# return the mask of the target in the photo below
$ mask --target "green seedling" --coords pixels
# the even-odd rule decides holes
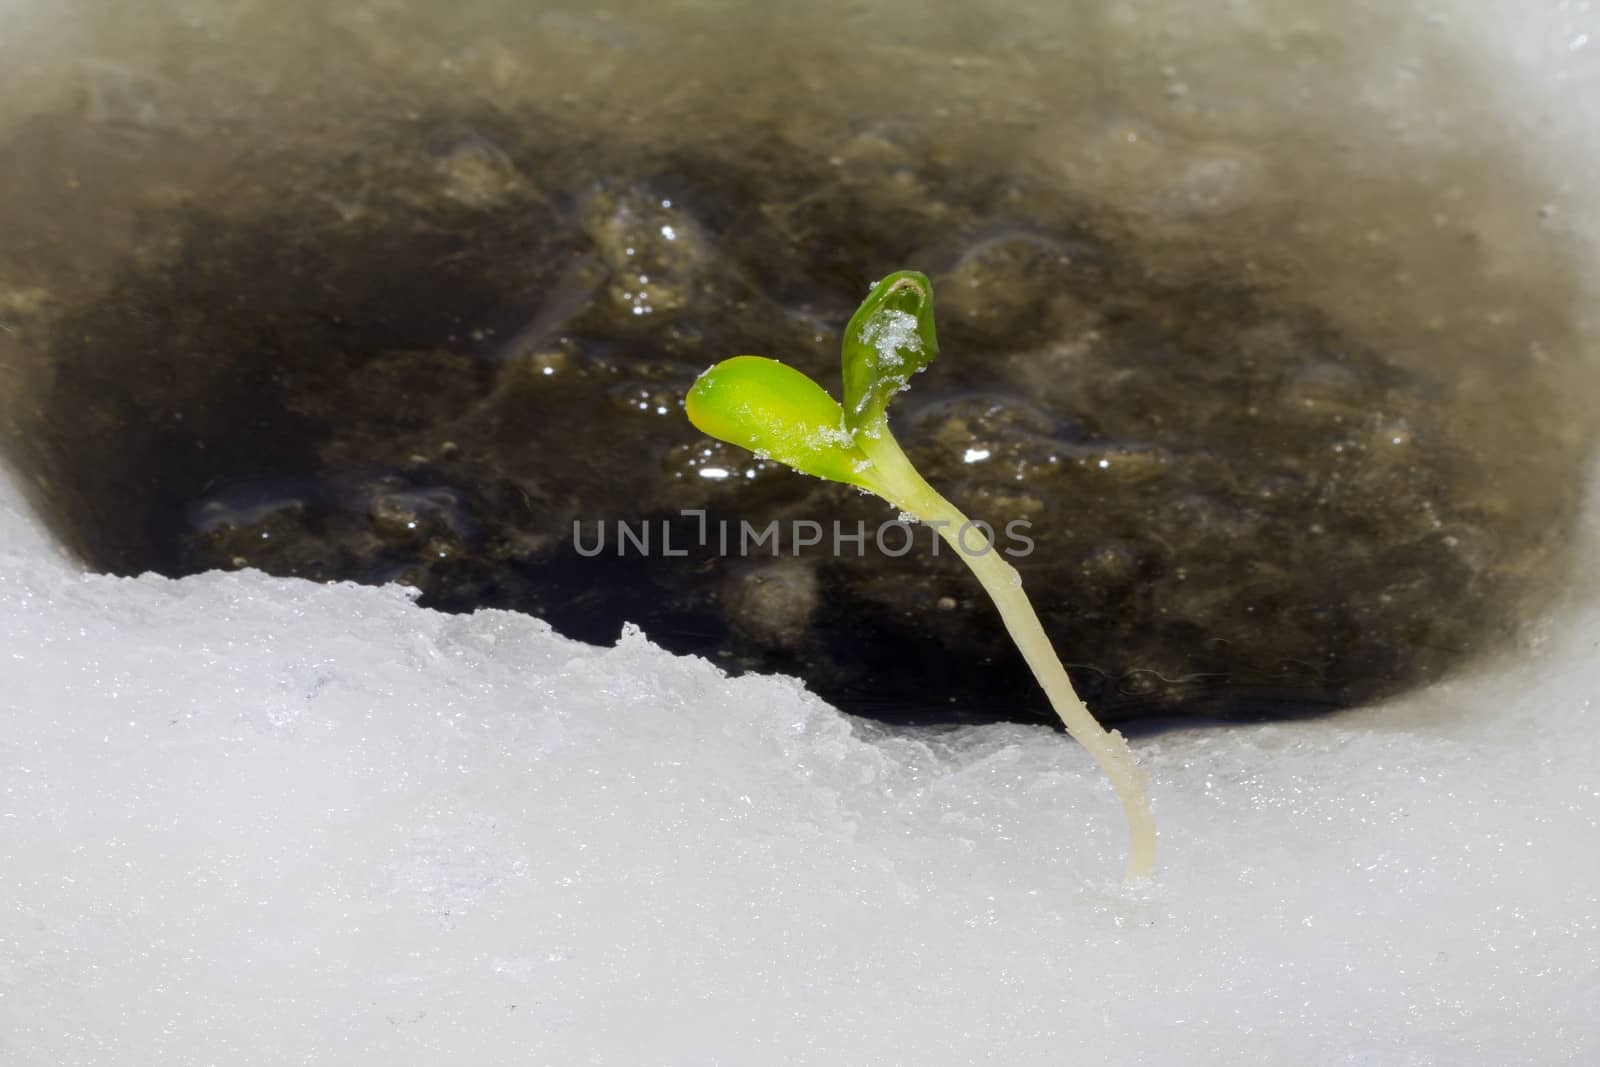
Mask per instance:
[[[890,432],[886,412],[891,398],[937,355],[931,284],[923,274],[904,270],[879,281],[849,323],[842,342],[843,406],[811,378],[779,361],[750,355],[731,358],[705,371],[689,390],[685,407],[690,421],[706,434],[817,477],[849,484],[875,494],[903,513],[932,525],[971,569],[997,607],[1007,629],[1070,735],[1088,750],[1110,780],[1122,804],[1131,835],[1126,878],[1147,877],[1154,869],[1155,829],[1141,773],[1123,736],[1105,730],[1077,696],[1023,588],[1019,573],[994,550],[973,554],[961,544],[960,531],[973,529],[966,516],[922,478]]]

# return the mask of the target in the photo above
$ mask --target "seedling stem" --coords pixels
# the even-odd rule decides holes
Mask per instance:
[[[685,402],[689,419],[704,432],[815,476],[851,484],[879,496],[904,513],[931,524],[966,563],[992,598],[1008,631],[1067,730],[1097,761],[1119,797],[1129,826],[1130,844],[1125,876],[1131,880],[1153,872],[1156,833],[1145,790],[1145,780],[1123,736],[1100,725],[1076,694],[1024,590],[1019,572],[991,548],[979,552],[963,544],[962,530],[973,528],[966,516],[923,479],[890,432],[886,412],[889,400],[937,355],[931,285],[924,275],[902,270],[878,283],[850,321],[843,340],[844,405],[801,372],[765,357],[737,356],[707,370],[693,385]]]
[[[1127,880],[1151,876],[1154,866],[1157,833],[1147,797],[1145,777],[1121,733],[1104,729],[1077,695],[1023,587],[1020,573],[995,550],[978,553],[960,541],[960,530],[970,528],[967,516],[922,478],[891,435],[886,433],[860,442],[882,480],[883,488],[874,490],[897,509],[932,525],[968,566],[994,602],[1009,633],[1069,734],[1090,753],[1112,784],[1124,809],[1131,843],[1125,870]]]

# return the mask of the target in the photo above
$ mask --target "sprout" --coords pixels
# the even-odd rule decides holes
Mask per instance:
[[[1023,589],[1019,573],[997,553],[969,554],[959,543],[960,530],[972,528],[967,518],[920,476],[889,430],[886,413],[891,398],[937,355],[931,284],[923,274],[902,270],[877,283],[850,321],[842,341],[843,406],[806,375],[780,362],[757,356],[736,356],[709,369],[692,385],[685,404],[689,419],[702,432],[817,477],[850,484],[876,494],[898,510],[932,524],[974,573],[997,607],[1007,629],[1069,733],[1090,752],[1109,779],[1121,801],[1129,827],[1130,845],[1126,878],[1149,876],[1154,866],[1155,830],[1143,777],[1121,733],[1105,731],[1078,697]]]

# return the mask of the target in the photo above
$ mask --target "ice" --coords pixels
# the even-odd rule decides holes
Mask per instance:
[[[724,677],[707,663],[670,656],[631,631],[612,648],[584,647],[518,614],[441,615],[418,608],[401,590],[319,585],[243,573],[173,580],[82,575],[53,545],[10,480],[0,484],[0,1065],[350,1064],[1151,1064],[1544,1065],[1600,1063],[1600,797],[1600,593],[1591,582],[1498,663],[1393,705],[1319,721],[1134,737],[1162,828],[1158,879],[1122,887],[1123,821],[1087,754],[1045,728],[1000,726],[938,734],[897,734],[849,720],[786,679]],[[1563,179],[1551,206],[1503,205],[1529,236],[1501,256],[1542,255],[1541,226],[1564,226],[1588,252],[1595,243],[1593,15],[1584,4],[1496,5],[1448,3],[1449,40],[1482,39],[1507,70],[1493,91],[1529,118],[1513,135]],[[1106,50],[1137,58],[1185,32],[1216,35],[1241,61],[1177,69],[1202,142],[1208,115],[1245,136],[1286,106],[1283,92],[1224,95],[1232,110],[1204,106],[1217,81],[1256,73],[1270,89],[1278,32],[1251,40],[1239,20],[1296,19],[1295,5],[1234,5],[1231,19],[1185,20],[1175,4],[1107,6]],[[1083,141],[1047,131],[1084,189],[1176,217],[1212,220],[1265,191],[1255,153],[1220,148],[1084,162]],[[1413,68],[1372,47],[1372,98],[1391,102]],[[1327,82],[1311,63],[1305,98],[1343,107],[1364,70]],[[0,64],[7,92],[45,97],[27,63]],[[1600,513],[1574,574],[1596,574]],[[598,37],[595,79],[611,77],[616,42]],[[66,18],[35,2],[29,22]],[[1170,77],[1132,65],[1118,77]]]
[[[1160,876],[1152,886],[1120,886],[1123,826],[1109,790],[1085,753],[1046,728],[1000,726],[940,734],[896,734],[850,721],[786,678],[726,678],[705,662],[668,655],[632,629],[611,649],[570,643],[534,619],[496,611],[452,617],[417,608],[402,591],[215,573],[179,581],[83,575],[61,559],[9,485],[0,496],[0,682],[0,1063],[871,1063],[1339,1063],[1544,1064],[1596,1062],[1600,966],[1600,751],[1592,714],[1600,609],[1583,608],[1491,676],[1459,680],[1402,704],[1324,721],[1136,737],[1162,826]]]
[[[908,313],[891,309],[882,311],[868,319],[861,329],[860,340],[876,350],[880,368],[897,368],[904,362],[899,352],[903,349],[914,354],[921,352],[921,341],[917,331],[918,322],[915,316]]]

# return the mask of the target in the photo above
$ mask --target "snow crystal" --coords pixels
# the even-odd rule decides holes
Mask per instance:
[[[855,432],[841,425],[836,427],[817,427],[807,436],[807,447],[821,451],[829,448],[850,449],[855,447]]]
[[[884,309],[869,317],[861,328],[860,337],[862,342],[873,347],[877,353],[880,369],[897,368],[903,364],[902,350],[915,354],[921,352],[921,340],[917,330],[917,318],[909,313],[891,309]]]

